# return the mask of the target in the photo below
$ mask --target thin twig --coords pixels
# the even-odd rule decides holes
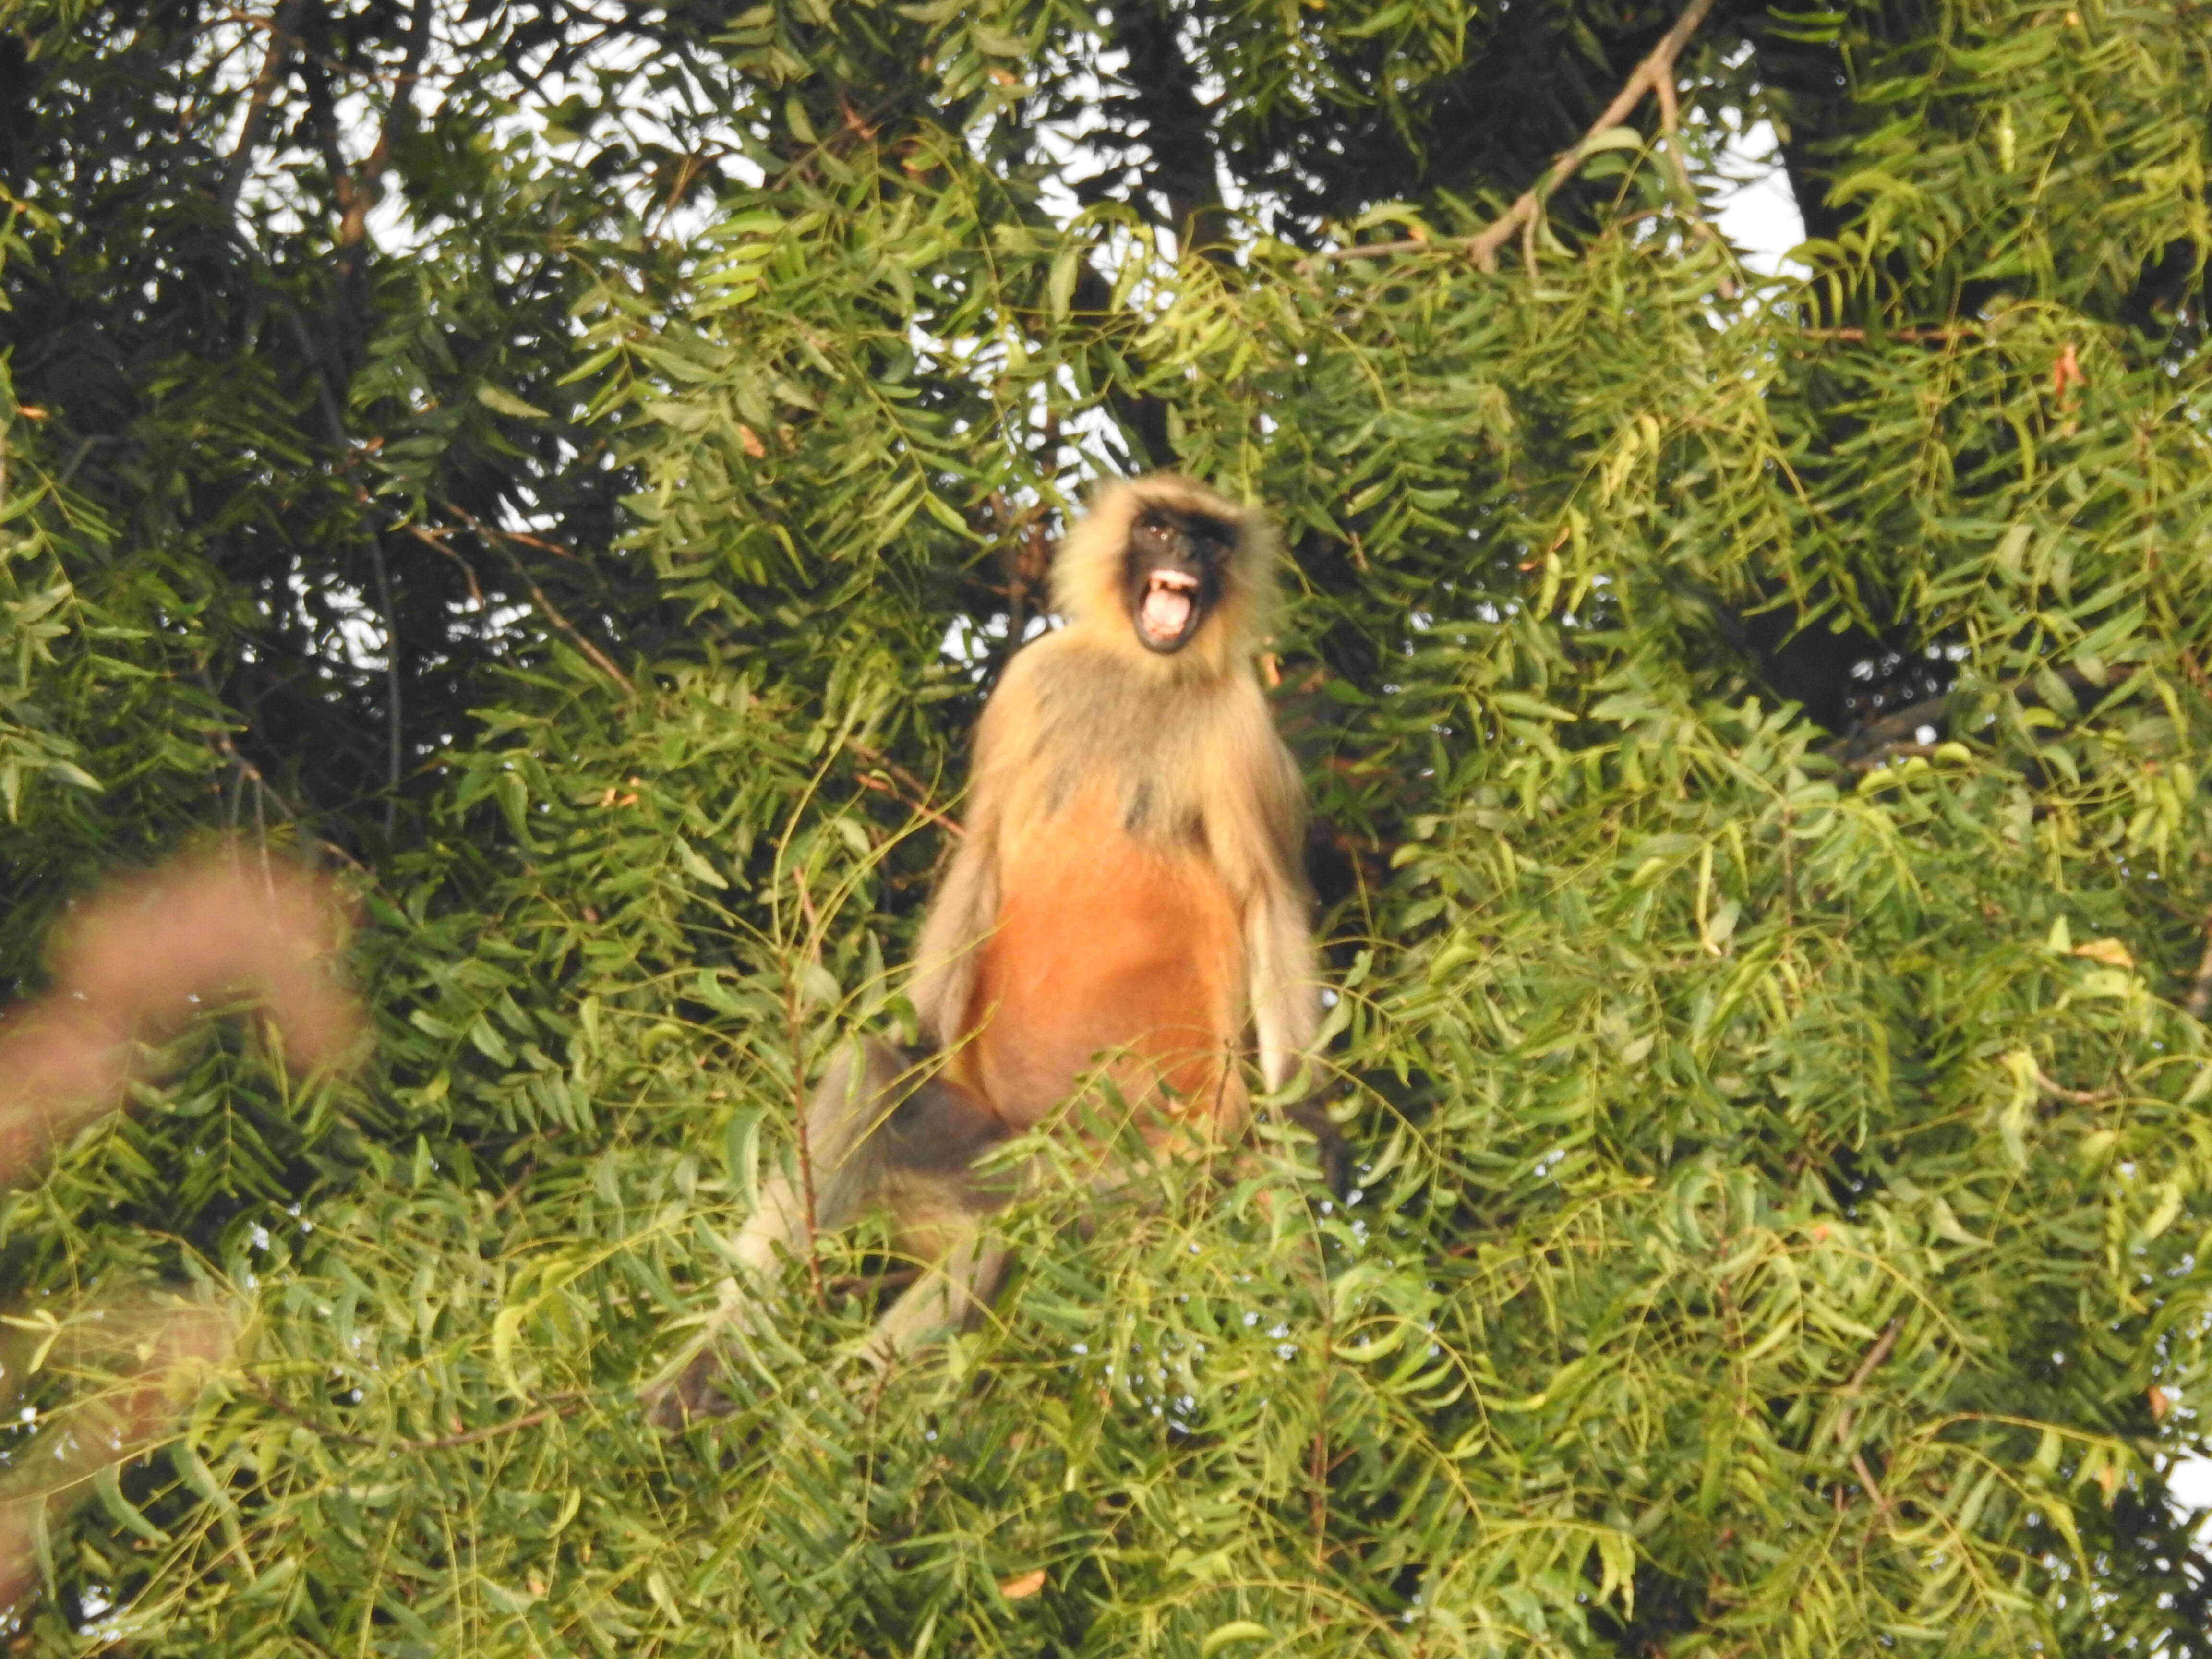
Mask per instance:
[[[1673,100],[1671,79],[1678,54],[1711,9],[1714,0],[1692,0],[1674,25],[1635,69],[1615,97],[1573,147],[1560,154],[1546,173],[1490,226],[1469,237],[1441,243],[1421,237],[1326,250],[1299,261],[1296,268],[1303,275],[1319,266],[1341,260],[1377,258],[1455,245],[1462,246],[1474,264],[1487,275],[1496,273],[1498,252],[1525,225],[1532,227],[1544,200],[1572,176],[1593,153],[1599,136],[1621,125],[1644,95],[1668,79],[1667,102]]]
[[[246,1385],[258,1398],[326,1439],[367,1449],[420,1454],[473,1444],[572,1416],[590,1402],[587,1396],[578,1393],[557,1395],[553,1402],[503,1422],[427,1439],[395,1438],[384,1440],[329,1426],[298,1408],[254,1378],[246,1378]]]
[[[1863,1453],[1853,1451],[1851,1461],[1851,1466],[1863,1487],[1881,1513],[1887,1516],[1890,1506],[1885,1495],[1875,1480],[1866,1462]]]
[[[479,538],[497,548],[526,586],[538,610],[578,647],[592,663],[617,684],[628,696],[637,696],[633,682],[562,613],[546,594],[508,543],[519,540],[539,545],[536,538],[506,532],[489,526],[456,504],[447,502],[443,505],[463,519]]]
[[[862,786],[885,793],[955,837],[965,836],[962,823],[928,804],[929,788],[913,774],[881,753],[848,737],[845,745],[864,762],[884,772],[893,782],[903,787],[904,793],[884,781],[860,773],[858,780]]]
[[[2039,1069],[2034,1076],[2039,1091],[2050,1097],[2070,1103],[2087,1106],[2103,1103],[2113,1097],[2106,1091],[2076,1090],[2063,1086]]]
[[[66,489],[82,466],[94,451],[106,446],[121,443],[123,440],[110,435],[96,434],[84,437],[53,482],[56,491]]]
[[[1862,326],[1810,327],[1797,330],[1798,337],[1808,340],[1863,343],[1875,339],[1915,343],[1948,343],[1977,337],[1981,331],[1973,324],[1937,326],[1911,326],[1873,331]]]
[[[1922,726],[1935,727],[1941,735],[1960,689],[1955,684],[1951,689],[1870,721],[1824,747],[1822,751],[1854,773],[1873,771],[1896,753],[1933,753],[1932,748],[1917,744],[1917,733]],[[2103,687],[2093,684],[2078,668],[2069,667],[2053,671],[2057,680],[2079,699],[2092,692],[2098,705],[2118,692],[2135,674],[2134,667],[2123,665]],[[2018,698],[2038,691],[2032,676],[2024,676],[2001,687],[2002,695]]]
[[[1678,95],[1672,72],[1659,76],[1655,82],[1666,157],[1692,221],[1693,230],[1699,240],[1726,251],[1717,233],[1705,216],[1680,145]],[[1724,273],[1716,286],[1724,301],[1736,299],[1738,288],[1733,277]]]
[[[509,540],[544,551],[571,561],[580,561],[580,556],[562,545],[532,533],[509,529],[499,532]]]
[[[386,633],[385,673],[387,694],[388,773],[384,832],[388,840],[394,833],[404,769],[404,753],[401,673],[399,666],[400,635],[381,532],[372,523],[369,527],[368,543],[380,609]]]
[[[783,998],[787,1042],[791,1053],[794,1134],[805,1225],[805,1260],[810,1289],[817,1309],[827,1309],[828,1297],[820,1253],[817,1201],[809,1111],[804,1017],[799,1006],[800,975],[786,969]],[[804,872],[793,872],[793,884],[804,912],[812,920],[812,902],[805,890]],[[865,1080],[865,1072],[854,1085]],[[818,933],[814,944],[818,952]]]
[[[564,633],[592,662],[617,684],[626,695],[634,698],[636,695],[635,684],[555,605],[516,554],[502,544],[501,550],[529,591],[535,604],[551,622]]]
[[[877,1273],[836,1275],[828,1280],[828,1289],[841,1295],[876,1294],[889,1290],[903,1289],[919,1281],[924,1271],[919,1267],[890,1268]]]
[[[410,533],[456,562],[463,571],[473,603],[480,612],[489,608],[472,565],[444,539],[446,532],[431,530],[425,526],[410,523],[404,526]]]
[[[307,364],[317,398],[318,405],[334,449],[334,458],[341,472],[350,477],[353,461],[351,445],[335,390],[304,316],[289,301],[280,301],[280,307]],[[356,483],[355,489],[357,507],[367,498]],[[238,240],[258,258],[258,252],[240,234]]]
[[[228,763],[261,793],[275,802],[288,818],[300,822],[304,817],[252,763],[238,751],[228,727],[219,724],[214,727],[213,740]],[[200,683],[219,706],[222,700],[210,673],[203,666],[197,674]]]
[[[1332,1468],[1328,1430],[1334,1348],[1334,1303],[1329,1286],[1324,1239],[1309,1214],[1308,1236],[1314,1248],[1318,1298],[1322,1310],[1316,1386],[1316,1425],[1309,1447],[1309,1517],[1314,1568],[1317,1573],[1327,1571],[1329,1500],[1328,1476]]]
[[[1893,1351],[1901,1332],[1903,1319],[1900,1316],[1892,1320],[1867,1353],[1846,1384],[1844,1392],[1848,1395],[1855,1395],[1872,1374]],[[1847,1442],[1855,1420],[1856,1403],[1855,1399],[1848,1401],[1838,1414],[1834,1432],[1835,1440],[1840,1445]]]

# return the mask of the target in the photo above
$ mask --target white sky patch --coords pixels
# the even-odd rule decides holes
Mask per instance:
[[[2177,1501],[2188,1508],[2212,1510],[2212,1458],[2192,1456],[2176,1462],[2170,1476],[2170,1486]]]
[[[1806,239],[1803,221],[1782,162],[1778,139],[1770,122],[1762,119],[1729,138],[1717,157],[1724,188],[1716,192],[1716,224],[1722,234],[1739,252],[1746,265],[1764,276],[1802,277],[1810,274],[1806,267],[1788,257]]]
[[[2176,1458],[2167,1472],[2168,1491],[2176,1510],[2212,1511],[2212,1458],[2191,1454]],[[2196,1534],[2200,1543],[2212,1543],[2212,1514],[2208,1515]]]

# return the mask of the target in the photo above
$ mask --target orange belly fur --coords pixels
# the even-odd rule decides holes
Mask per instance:
[[[1157,1139],[1177,1120],[1206,1119],[1224,1134],[1241,1126],[1247,1102],[1234,1055],[1242,1034],[1243,942],[1234,899],[1202,848],[1141,842],[1122,828],[1109,791],[1096,788],[1032,829],[1020,845],[1008,848],[1000,873],[1004,900],[993,932],[979,948],[977,976],[954,1070],[1018,1130],[1032,1127],[1067,1098],[1077,1075],[1097,1066],[1113,1079],[1127,1101],[1165,1107],[1148,1132]]]

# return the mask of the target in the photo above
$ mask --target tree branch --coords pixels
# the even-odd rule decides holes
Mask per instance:
[[[1302,275],[1323,264],[1343,260],[1376,258],[1458,245],[1483,273],[1495,274],[1498,250],[1526,225],[1532,228],[1542,202],[1572,176],[1594,152],[1601,135],[1622,124],[1644,94],[1666,83],[1662,98],[1663,125],[1674,100],[1672,78],[1678,54],[1711,10],[1715,0],[1692,0],[1674,24],[1635,69],[1613,99],[1574,146],[1559,155],[1550,169],[1491,225],[1470,237],[1441,243],[1419,238],[1325,250],[1300,261],[1296,268]]]
[[[298,39],[300,22],[307,0],[281,0],[273,17],[268,49],[251,94],[239,137],[217,193],[217,204],[227,218],[234,213],[244,183],[251,170],[252,159],[274,92],[283,78]]]
[[[539,611],[628,696],[636,696],[635,685],[601,649],[592,643],[551,601],[509,544],[518,540],[541,546],[551,546],[537,538],[511,534],[493,527],[455,503],[443,501],[440,505],[462,520],[479,538],[500,551],[526,586]],[[418,526],[410,526],[416,535],[436,544],[434,536]]]
[[[1922,750],[1916,734],[1923,725],[1941,730],[1948,720],[1956,694],[1956,688],[1917,702],[1874,720],[1826,746],[1824,752],[1850,770],[1862,773],[1872,770],[1896,753]],[[2078,696],[2095,692],[2097,702],[2118,690],[2134,673],[2130,667],[2118,670],[2112,684],[2098,687],[2075,667],[2054,670],[2057,678]],[[2033,690],[2033,680],[2024,678],[2003,686],[2003,695],[2017,697]]]
[[[415,0],[402,65],[394,80],[386,117],[371,152],[347,179],[337,240],[341,270],[349,301],[353,297],[367,258],[367,216],[381,196],[381,179],[398,145],[411,130],[414,118],[413,94],[430,39],[434,0]]]
[[[847,748],[865,763],[884,772],[893,781],[888,783],[861,772],[855,775],[861,786],[889,794],[916,814],[938,825],[956,839],[965,836],[962,823],[929,805],[930,789],[918,777],[880,752],[848,737],[845,741]],[[893,785],[903,787],[904,793]]]
[[[1120,78],[1130,89],[1131,101],[1146,119],[1146,142],[1152,159],[1145,182],[1165,198],[1169,220],[1181,251],[1221,264],[1229,260],[1227,217],[1222,204],[1218,167],[1207,109],[1198,95],[1196,76],[1177,39],[1179,15],[1162,0],[1115,4],[1111,37],[1128,58]]]

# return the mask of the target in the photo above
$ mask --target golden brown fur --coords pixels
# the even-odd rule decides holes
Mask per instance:
[[[55,988],[39,1001],[9,1009],[0,1024],[0,1178],[84,1118],[116,1107],[140,1064],[139,1044],[164,1041],[203,1012],[202,1002],[235,990],[258,996],[285,1039],[284,1051],[295,1063],[331,1058],[350,1044],[360,1026],[356,1004],[330,970],[340,933],[341,908],[327,886],[288,864],[224,848],[112,885],[86,903],[64,927],[55,960]]]
[[[870,1206],[890,1209],[902,1242],[934,1270],[885,1316],[876,1356],[884,1360],[932,1328],[957,1322],[988,1296],[1001,1261],[983,1225],[1004,1193],[978,1189],[969,1166],[981,1150],[1045,1121],[1065,1103],[1080,1075],[1103,1065],[1154,1143],[1217,1140],[1241,1128],[1249,1108],[1239,1057],[1254,1052],[1271,1091],[1287,1084],[1316,1028],[1317,993],[1299,860],[1304,799],[1295,767],[1275,732],[1251,660],[1271,611],[1277,550],[1264,520],[1187,479],[1161,475],[1108,487],[1065,540],[1054,568],[1054,594],[1067,623],[1016,654],[980,722],[963,837],[922,926],[910,995],[938,1066],[913,1067],[883,1043],[865,1043],[826,1079],[808,1117],[818,1225],[834,1228]],[[1210,605],[1194,603],[1186,643],[1168,651],[1140,642],[1135,620],[1149,546],[1203,547]],[[763,1272],[805,1227],[797,1183],[785,1180],[736,1244],[745,1267]],[[655,1420],[674,1422],[711,1401],[712,1336],[695,1359],[651,1396]],[[731,1283],[718,1322],[743,1327],[750,1291]],[[1165,521],[1182,541],[1139,542]]]
[[[1140,672],[1165,678],[1197,678],[1225,681],[1249,669],[1246,659],[1257,650],[1274,623],[1279,552],[1272,526],[1264,516],[1237,507],[1203,485],[1172,474],[1156,474],[1103,487],[1084,517],[1070,530],[1056,556],[1052,574],[1054,605],[1068,623],[1060,635],[1092,639]],[[1146,653],[1131,641],[1120,586],[1121,562],[1133,518],[1146,507],[1165,507],[1218,518],[1235,525],[1239,534],[1226,570],[1225,592],[1212,625],[1179,655],[1163,658]]]

